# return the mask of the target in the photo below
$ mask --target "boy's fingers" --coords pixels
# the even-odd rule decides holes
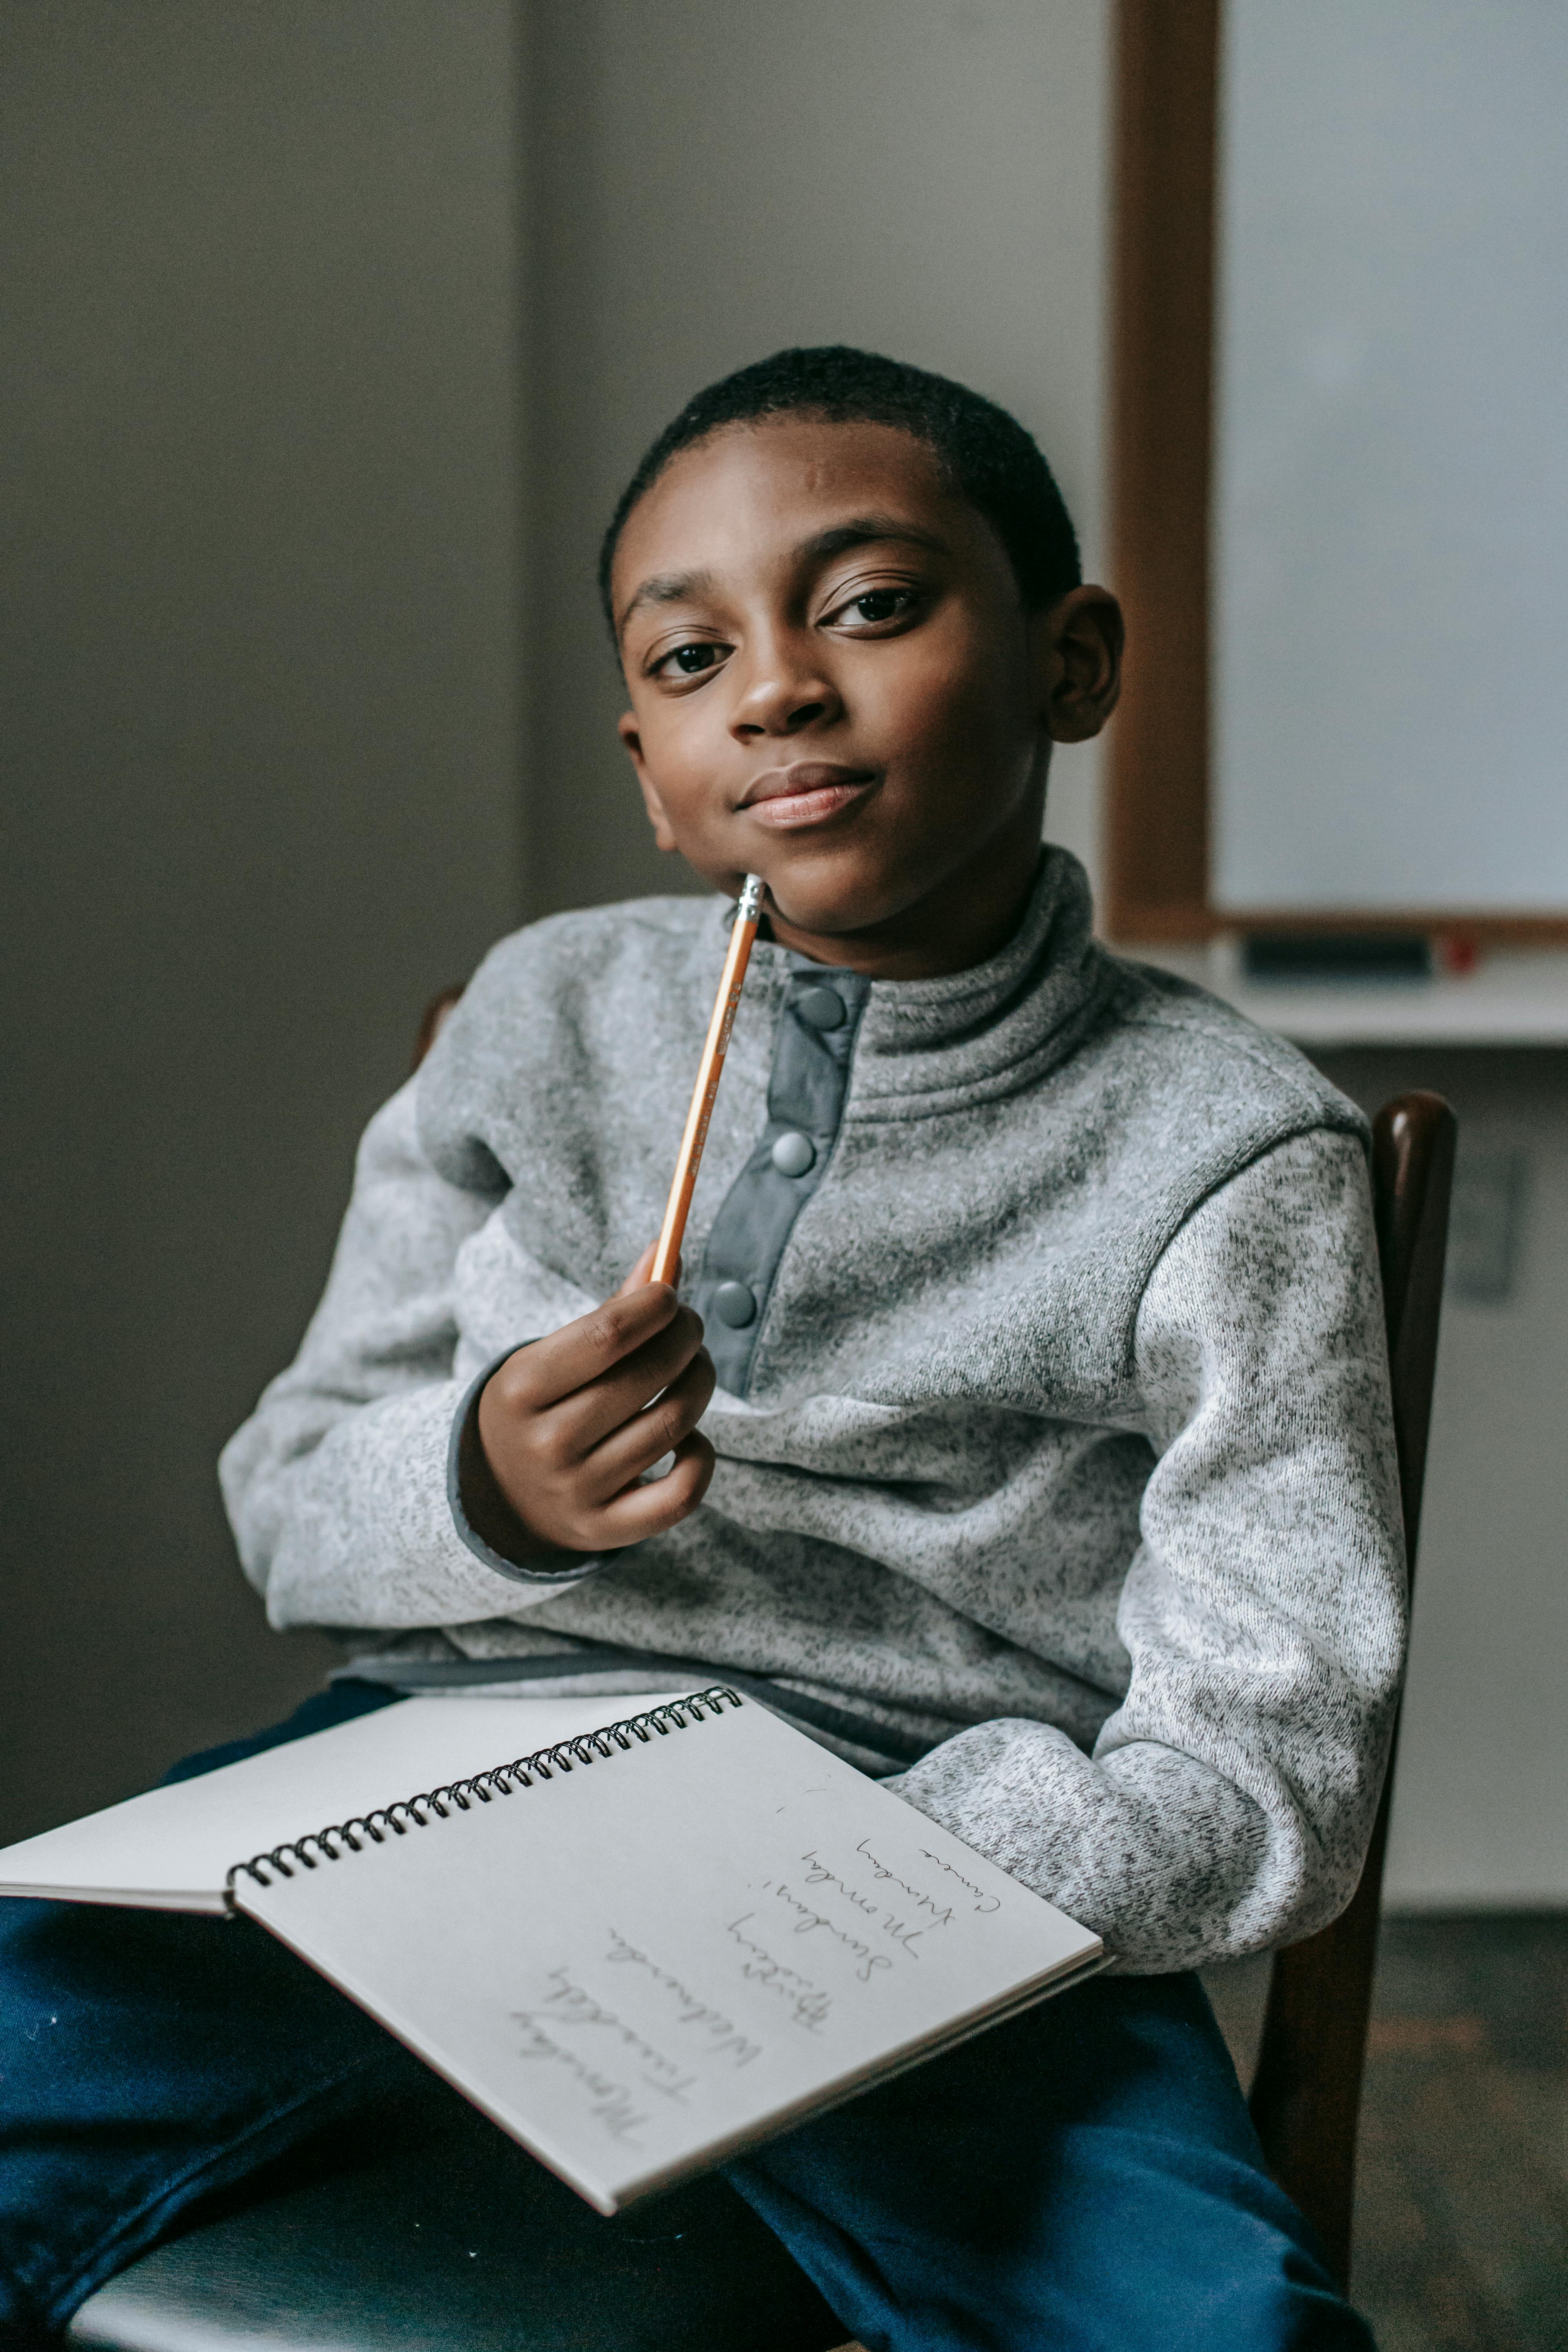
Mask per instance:
[[[587,1456],[616,1431],[629,1423],[684,1372],[700,1349],[703,1329],[700,1318],[689,1307],[679,1307],[666,1326],[628,1356],[555,1404],[542,1419],[541,1430],[554,1458],[563,1466]]]
[[[664,1329],[680,1310],[676,1294],[669,1286],[645,1284],[634,1291],[619,1293],[586,1316],[511,1357],[494,1377],[501,1386],[501,1402],[526,1411],[542,1411],[592,1383]]]
[[[620,1549],[667,1530],[689,1516],[699,1506],[713,1475],[716,1460],[711,1444],[699,1433],[692,1433],[678,1449],[675,1463],[666,1477],[646,1485],[633,1485],[595,1514],[603,1549]]]
[[[710,1403],[717,1378],[706,1351],[700,1351],[679,1377],[671,1381],[656,1401],[612,1431],[585,1458],[580,1466],[586,1491],[595,1503],[606,1503],[667,1454],[678,1451],[693,1431]]]

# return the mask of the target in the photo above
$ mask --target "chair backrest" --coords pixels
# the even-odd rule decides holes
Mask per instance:
[[[411,1073],[417,1070],[432,1046],[449,1015],[460,1000],[464,991],[461,984],[454,984],[437,993],[426,1006],[417,1031],[410,1063]]]
[[[1353,2203],[1354,2159],[1394,1769],[1392,1747],[1375,1826],[1358,1889],[1345,1912],[1321,1933],[1277,1953],[1249,2106],[1271,2170],[1313,2224],[1342,2284],[1348,2282]],[[1413,1091],[1386,1104],[1373,1124],[1373,1179],[1408,1572],[1414,1580],[1437,1344],[1457,1121],[1448,1104],[1436,1094]]]

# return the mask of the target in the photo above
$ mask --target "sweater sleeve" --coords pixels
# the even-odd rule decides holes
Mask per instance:
[[[455,1434],[474,1387],[454,1376],[458,1338],[454,1289],[458,1252],[493,1213],[494,1198],[451,1182],[433,1167],[418,1138],[412,1079],[373,1119],[360,1145],[353,1192],[325,1291],[294,1363],[270,1384],[220,1457],[219,1479],[247,1576],[264,1596],[271,1623],[395,1631],[434,1628],[512,1614],[560,1592],[602,1563],[567,1553],[531,1570],[502,1560],[468,1528],[449,1485]]]
[[[1087,1757],[1061,1733],[1032,1722],[994,1721],[947,1741],[895,1785],[910,1801],[1101,1935],[1127,1969],[1155,1973],[1298,1939],[1333,1917],[1353,1893],[1374,1817],[1402,1673],[1405,1629],[1404,1549],[1370,1192],[1363,1154],[1354,1138],[1318,1132],[1277,1147],[1204,1202],[1168,1246],[1143,1294],[1135,1331],[1137,1415],[1157,1454],[1142,1505],[1141,1542],[1126,1577],[1117,1621],[1131,1666],[1127,1693]]]

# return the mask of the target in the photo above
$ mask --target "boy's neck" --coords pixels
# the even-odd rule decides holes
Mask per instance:
[[[818,932],[789,922],[770,908],[766,924],[778,945],[824,964],[853,970],[874,981],[908,982],[949,976],[984,962],[1001,950],[1019,928],[1035,886],[1042,856],[1039,811],[1030,811],[1025,820],[986,844],[984,858],[943,879],[916,903],[880,922],[860,929]]]

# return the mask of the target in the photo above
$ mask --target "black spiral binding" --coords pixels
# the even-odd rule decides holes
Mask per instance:
[[[268,1870],[288,1880],[294,1876],[293,1865],[312,1872],[322,1859],[333,1863],[362,1849],[362,1842],[377,1844],[447,1816],[448,1807],[466,1812],[472,1800],[483,1804],[553,1776],[644,1743],[704,1717],[745,1704],[729,1686],[715,1686],[570,1738],[518,1759],[321,1830],[234,1865],[226,1874],[224,1901],[232,1911],[236,1879],[245,1874],[264,1887],[272,1884]]]

